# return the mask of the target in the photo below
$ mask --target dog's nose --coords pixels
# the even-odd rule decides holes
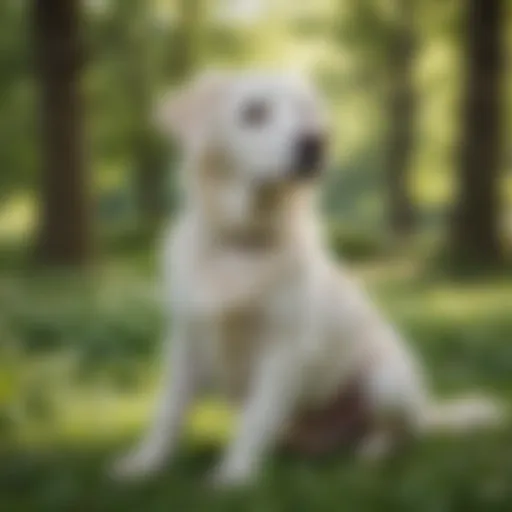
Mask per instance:
[[[312,133],[310,134],[302,135],[298,141],[296,149],[296,163],[294,167],[294,172],[296,176],[305,178],[314,176],[320,172],[323,163],[325,148],[325,139],[321,133]]]

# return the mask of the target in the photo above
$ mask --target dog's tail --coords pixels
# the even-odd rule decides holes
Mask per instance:
[[[506,419],[508,415],[504,404],[489,397],[472,395],[457,398],[442,402],[434,403],[427,408],[422,422],[424,429],[428,432],[460,433],[477,429],[494,428],[498,428],[506,423]]]

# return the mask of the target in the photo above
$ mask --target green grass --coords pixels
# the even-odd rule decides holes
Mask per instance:
[[[60,276],[41,278],[1,277],[0,286],[0,510],[10,511],[140,511],[181,510],[316,511],[346,510],[351,511],[506,511],[512,508],[512,431],[508,427],[495,432],[471,434],[457,439],[436,437],[419,441],[406,452],[380,466],[369,467],[341,452],[315,461],[293,456],[276,455],[268,462],[261,480],[253,489],[216,494],[202,484],[230,430],[230,412],[215,401],[201,403],[190,419],[188,438],[178,462],[159,477],[145,483],[124,485],[108,481],[104,472],[106,462],[136,438],[149,413],[158,367],[155,355],[160,333],[160,318],[153,289],[146,272],[115,262],[93,278],[83,280]],[[413,262],[391,261],[361,265],[357,271],[377,302],[411,340],[426,363],[436,390],[441,395],[480,387],[506,400],[512,399],[512,279],[496,279],[479,282],[452,282],[424,275]]]

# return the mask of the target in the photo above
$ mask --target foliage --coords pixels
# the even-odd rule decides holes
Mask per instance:
[[[38,155],[36,139],[36,118],[34,114],[34,87],[31,75],[31,53],[29,35],[29,23],[27,16],[26,2],[18,2],[14,0],[7,0],[0,3],[0,96],[0,158],[0,202],[11,191],[32,184]]]
[[[342,258],[352,261],[362,262],[382,258],[389,250],[384,237],[372,231],[367,231],[351,229],[338,225],[333,225],[330,230],[330,245],[335,254]]]
[[[390,35],[396,22],[396,1],[363,0],[359,2],[304,2],[304,10],[287,1],[244,22],[219,18],[220,1],[211,3],[198,13],[202,29],[199,60],[206,66],[227,66],[268,65],[280,67],[294,65],[313,75],[324,91],[333,122],[333,176],[327,189],[329,212],[354,221],[354,229],[384,225],[381,201],[383,182],[383,145],[386,133],[385,104],[386,75]],[[133,199],[130,208],[118,213],[123,222],[137,214],[138,173],[146,166],[161,167],[166,156],[153,134],[148,135],[147,125],[150,107],[161,92],[177,83],[183,75],[180,65],[182,33],[180,27],[179,2],[102,0],[84,3],[83,31],[86,43],[86,65],[83,84],[86,94],[88,157],[97,196],[103,197],[105,181],[120,183]],[[415,0],[418,41],[416,78],[419,94],[418,142],[411,168],[411,183],[421,220],[435,201],[436,209],[445,210],[452,198],[451,194],[454,147],[459,127],[457,106],[461,97],[461,70],[460,61],[462,5],[454,0],[438,3]],[[5,0],[0,7],[1,105],[0,134],[0,189],[2,197],[36,189],[39,182],[36,100],[30,42],[30,1]],[[444,230],[446,216],[437,216],[434,229]],[[360,214],[371,202],[373,215]],[[146,163],[145,152],[159,156]],[[168,187],[173,195],[174,180],[170,178]],[[99,223],[109,225],[109,221],[100,216]],[[420,230],[433,227],[420,222]],[[509,174],[502,179],[509,186]]]

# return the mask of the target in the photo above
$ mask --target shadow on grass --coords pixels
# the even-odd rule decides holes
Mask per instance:
[[[31,511],[158,511],[162,510],[277,511],[329,511],[333,510],[368,511],[392,510],[397,511],[509,511],[512,498],[512,435],[503,432],[489,435],[473,435],[458,439],[432,439],[419,442],[406,453],[379,466],[368,467],[357,461],[334,454],[321,460],[309,461],[296,457],[274,457],[261,479],[253,488],[228,492],[213,491],[204,484],[204,476],[212,466],[217,450],[210,449],[190,450],[181,455],[173,468],[145,482],[133,483],[112,482],[105,476],[104,469],[115,450],[113,446],[93,446],[46,451],[42,453],[11,450],[2,456],[0,471],[0,503],[2,510]]]

